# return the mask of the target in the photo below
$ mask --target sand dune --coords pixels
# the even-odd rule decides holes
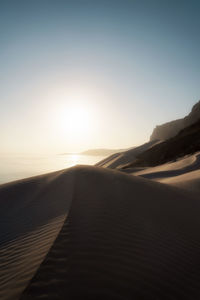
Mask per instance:
[[[146,168],[136,168],[124,170],[126,172],[135,176],[139,176],[163,183],[169,184],[181,188],[185,190],[189,190],[191,192],[199,194],[200,190],[200,152],[182,158],[174,162],[164,164],[156,167]]]
[[[200,169],[187,173],[175,177],[171,177],[160,179],[159,182],[160,182],[172,185],[178,187],[182,189],[187,190],[193,193],[196,193],[199,197],[200,193]]]
[[[110,299],[184,300],[200,299],[200,270],[199,266],[200,250],[200,220],[199,216],[200,206],[199,196],[200,190],[200,156],[199,147],[199,136],[200,120],[180,132],[174,137],[166,141],[151,141],[143,145],[113,154],[99,163],[94,167],[80,166],[7,184],[0,186],[0,300],[67,299],[103,300]],[[171,132],[171,123],[156,129],[158,134],[162,128]],[[199,104],[191,112],[198,118]]]
[[[146,178],[153,179],[160,179],[164,178],[177,176],[185,174],[199,169],[200,167],[200,153],[198,152],[194,154],[189,156],[184,157],[174,162],[172,162],[157,166],[158,167],[140,168],[138,172],[138,168],[130,170],[129,169],[129,173],[131,172],[132,174]]]
[[[1,222],[0,231],[0,299],[17,299],[36,270],[51,246],[60,230],[67,215],[70,204],[73,187],[73,175],[69,170],[67,174],[61,172],[63,171],[24,180],[0,186],[0,206],[1,204],[0,217]]]
[[[73,168],[1,186],[0,191],[2,224],[1,229],[0,266],[0,299],[136,299],[200,299],[200,272],[199,265],[200,237],[199,233],[200,221],[199,217],[200,203],[197,195],[169,185],[107,169],[95,167],[78,166]],[[185,168],[196,159],[187,157],[185,162]],[[177,161],[177,169],[181,167],[181,163]]]
[[[125,165],[135,160],[136,156],[150,148],[158,142],[156,141],[150,141],[152,142],[148,142],[140,146],[122,152],[116,153],[101,161],[96,164],[96,166],[101,167],[113,169],[119,169],[123,167]]]

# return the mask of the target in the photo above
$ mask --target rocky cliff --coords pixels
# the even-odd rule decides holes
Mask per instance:
[[[173,137],[179,133],[180,131],[181,130],[190,125],[196,122],[200,117],[200,101],[198,101],[193,107],[191,112],[184,118],[176,120],[157,126],[156,127],[153,131],[153,132],[150,138],[151,142],[153,140],[165,140]]]
[[[200,118],[198,121],[187,127],[181,130],[176,136],[162,142],[154,146],[139,154],[133,162],[126,165],[122,168],[125,169],[139,167],[150,167],[155,166],[166,163],[170,161],[174,161],[186,155],[190,155],[200,150]]]

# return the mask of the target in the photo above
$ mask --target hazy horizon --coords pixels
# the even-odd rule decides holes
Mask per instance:
[[[200,38],[199,34],[200,22],[199,15],[200,1],[131,1],[127,0],[119,1],[80,1],[45,0],[41,1],[0,1],[0,36],[1,40],[0,57],[1,70],[0,111],[1,144],[0,153],[46,153],[80,152],[90,149],[100,148],[117,149],[133,147],[147,141],[154,127],[159,124],[185,116],[200,97],[199,85],[200,79],[199,68]]]

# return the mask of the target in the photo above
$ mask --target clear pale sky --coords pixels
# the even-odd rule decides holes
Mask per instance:
[[[56,152],[76,152],[91,148],[124,148],[134,146],[147,141],[155,125],[181,117],[188,113],[195,102],[200,99],[200,0],[172,1],[135,0],[79,1],[44,0],[8,1],[0,1],[0,107],[0,152]]]

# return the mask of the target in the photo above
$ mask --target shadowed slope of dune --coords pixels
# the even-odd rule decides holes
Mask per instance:
[[[92,167],[76,167],[71,170],[76,173],[76,187],[74,191],[70,211],[62,229],[44,261],[29,286],[20,299],[141,299],[200,299],[200,270],[199,266],[200,250],[200,237],[199,233],[200,223],[199,215],[200,205],[199,200],[175,188],[141,178],[128,175],[115,171]]]
[[[72,197],[74,185],[73,175],[69,172],[61,171],[28,179],[0,186],[0,300],[11,299],[17,299],[35,272],[54,241],[68,213]]]

